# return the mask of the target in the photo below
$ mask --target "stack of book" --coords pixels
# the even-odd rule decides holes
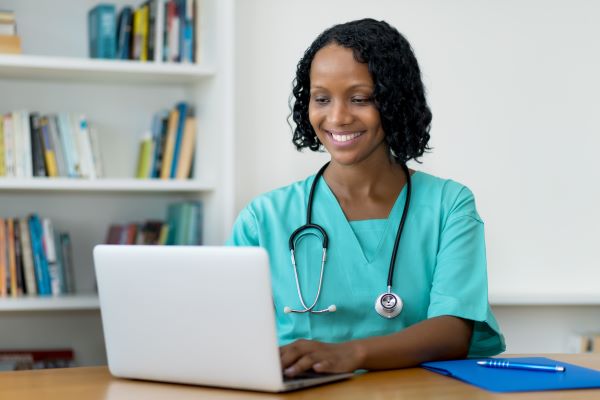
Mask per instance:
[[[8,350],[0,350],[0,371],[23,370],[39,369],[62,368],[72,367],[74,364],[74,353],[72,349],[12,349]]]
[[[202,230],[203,222],[203,210],[201,201],[185,201],[170,204],[167,209],[167,216],[166,221],[158,220],[150,220],[143,223],[115,224],[110,225],[106,237],[106,244],[120,244],[169,245],[201,245],[203,242]]]
[[[70,235],[67,233],[55,231],[51,220],[47,218],[41,218],[35,213],[26,218],[0,218],[0,297],[17,297],[25,295],[57,295],[75,292],[73,272],[72,249]]]
[[[197,51],[198,21],[197,0],[146,0],[140,7],[124,6],[117,14],[115,5],[108,3],[97,4],[88,14],[89,41],[90,56],[94,58],[117,59],[125,59],[143,61],[193,63],[198,61]]]
[[[140,141],[136,174],[136,178],[145,179],[149,178],[172,179],[187,179],[192,177],[196,135],[196,120],[192,107],[184,102],[180,102],[170,111],[165,110],[157,112],[153,118],[151,130],[144,133]]]
[[[21,45],[19,36],[17,36],[16,18],[14,11],[4,10],[0,10],[0,53],[11,54],[21,54]]]
[[[0,176],[17,178],[46,177],[98,178],[103,176],[103,168],[97,132],[94,128],[89,125],[86,116],[65,113],[42,115],[25,111],[18,111],[0,115]]]

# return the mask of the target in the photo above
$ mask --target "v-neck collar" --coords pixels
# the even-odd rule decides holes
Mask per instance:
[[[325,194],[329,204],[327,204],[328,213],[332,214],[329,220],[336,221],[343,221],[342,226],[330,227],[326,225],[332,225],[325,222],[325,229],[328,231],[339,231],[343,238],[350,238],[352,242],[350,248],[355,250],[353,254],[345,254],[345,257],[359,257],[364,264],[369,265],[379,260],[383,249],[389,247],[384,244],[391,241],[390,252],[393,247],[393,242],[395,239],[400,217],[405,205],[406,191],[407,185],[405,184],[398,195],[392,208],[387,218],[386,226],[371,260],[367,258],[362,247],[343,210],[337,199],[325,179],[321,176],[321,181],[317,186],[317,190]],[[411,176],[414,192],[414,177],[419,173],[416,170]]]

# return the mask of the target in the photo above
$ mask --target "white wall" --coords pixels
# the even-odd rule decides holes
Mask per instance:
[[[600,279],[588,279],[588,274],[600,275],[594,255],[595,241],[600,235],[600,189],[600,170],[594,161],[600,121],[597,72],[600,68],[600,27],[595,18],[600,12],[600,4],[584,0],[520,1],[434,0],[412,1],[308,0],[304,1],[240,0],[236,1],[236,211],[242,208],[253,196],[312,174],[327,159],[327,155],[295,151],[286,119],[289,112],[288,103],[296,63],[317,34],[333,24],[367,16],[387,20],[409,39],[421,64],[433,116],[431,145],[435,148],[417,168],[460,181],[473,188],[487,231],[491,291],[504,295],[542,293],[550,299],[554,292],[600,294]],[[509,352],[545,351],[565,351],[569,330],[600,329],[599,307],[534,307],[494,307],[508,339]],[[550,329],[555,322],[560,329]]]

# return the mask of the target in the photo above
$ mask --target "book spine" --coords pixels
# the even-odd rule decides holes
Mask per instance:
[[[45,251],[49,275],[50,289],[51,294],[56,295],[61,293],[60,289],[61,285],[60,276],[57,263],[56,245],[54,240],[55,234],[52,222],[47,218],[42,218],[42,228],[44,251]]]
[[[7,240],[8,259],[10,274],[10,293],[12,297],[17,297],[18,293],[17,276],[17,269],[15,249],[14,230],[14,218],[7,218]]]
[[[176,179],[186,179],[190,177],[192,161],[195,151],[196,127],[196,119],[192,116],[188,116],[186,120],[178,163],[176,170]]]
[[[24,176],[27,178],[33,177],[32,149],[31,134],[31,130],[30,115],[28,111],[21,111],[20,114],[22,122],[23,135],[24,151]]]
[[[0,297],[7,297],[8,288],[6,284],[7,278],[8,265],[7,260],[7,251],[6,228],[6,223],[4,219],[0,217]]]
[[[140,141],[139,150],[138,161],[136,173],[136,178],[141,179],[147,179],[150,175],[150,170],[152,159],[151,155],[153,154],[153,142],[150,133],[145,133]]]
[[[40,120],[40,116],[36,113],[30,114],[30,122],[31,128],[30,133],[32,158],[33,176],[43,177],[47,176],[47,170],[45,164],[45,159],[43,149],[41,127]]]
[[[93,161],[93,153],[92,149],[88,122],[86,116],[79,116],[78,143],[79,153],[81,157],[81,176],[86,178],[95,179],[97,178]]]
[[[68,233],[60,233],[60,241],[61,251],[62,255],[63,267],[65,271],[65,281],[66,289],[67,293],[75,293],[76,287],[74,275],[74,270],[72,252],[72,248],[70,236]]]
[[[157,5],[156,0],[147,0],[146,4],[148,12],[147,19],[147,60],[154,61],[156,48],[155,50],[156,38],[155,39],[156,31]]]
[[[164,40],[165,18],[165,4],[164,0],[154,0],[156,9],[156,20],[154,28],[154,62],[163,62],[164,46]]]
[[[34,295],[37,294],[37,288],[35,270],[32,253],[32,248],[30,238],[29,228],[27,219],[20,219],[21,244],[25,282],[25,292],[30,295]]]
[[[21,239],[20,219],[14,218],[14,233],[15,251],[16,269],[17,291],[17,295],[23,295],[25,292],[24,272]]]
[[[41,224],[39,218],[35,213],[29,219],[30,237],[32,245],[32,252],[36,273],[38,294],[43,295],[51,294],[50,280],[46,257],[44,250],[43,239],[43,234]]]
[[[179,113],[177,109],[175,109],[170,112],[168,123],[167,135],[166,139],[165,148],[163,155],[161,170],[161,179],[169,179],[173,160],[173,154],[175,141],[175,137],[177,132],[177,125],[179,118]]]
[[[148,53],[148,47],[149,15],[149,8],[147,4],[146,5],[142,5],[141,10],[140,24],[141,46],[140,61],[145,62],[149,60]]]
[[[177,104],[176,108],[178,109],[178,120],[173,152],[173,157],[171,165],[170,179],[176,177],[177,164],[179,159],[179,156],[185,123],[188,113],[188,105],[184,102],[182,102]]]
[[[89,126],[89,134],[92,151],[94,169],[97,178],[101,178],[104,177],[104,166],[102,158],[101,153],[100,143],[97,129],[93,126]]]
[[[90,57],[95,58],[114,59],[116,55],[116,9],[114,5],[110,4],[100,4],[91,10],[88,17],[90,46]]]
[[[40,128],[42,140],[44,158],[47,171],[47,175],[50,177],[54,177],[58,176],[58,172],[56,160],[56,156],[54,150],[54,146],[49,129],[49,122],[47,117],[43,116],[40,120]]]
[[[22,129],[21,118],[18,112],[12,112],[11,116],[13,127],[13,150],[14,164],[15,177],[20,178],[24,178],[24,154],[25,150],[23,141],[23,137],[24,133]]]
[[[117,26],[117,53],[116,57],[119,59],[130,59],[130,44],[131,40],[132,20],[132,8],[129,6],[124,6],[121,10],[119,14]]]
[[[5,155],[6,177],[14,177],[16,176],[15,172],[14,139],[13,123],[11,114],[5,114],[3,119],[4,127],[4,143]]]
[[[63,150],[62,141],[61,136],[60,138],[61,133],[58,127],[57,119],[57,115],[47,115],[48,123],[48,131],[52,142],[55,155],[58,176],[68,176],[68,169]]]
[[[3,115],[0,115],[0,177],[5,176],[6,176],[5,157],[4,132],[4,124],[3,119],[4,119]]]

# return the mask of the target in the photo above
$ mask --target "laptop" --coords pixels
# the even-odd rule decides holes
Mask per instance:
[[[264,249],[256,247],[165,246],[121,245],[99,245],[94,248],[94,260],[109,370],[114,376],[129,378],[272,392],[288,391],[348,378],[354,374],[311,375],[287,381],[283,376],[280,361],[274,314],[268,256]]]

